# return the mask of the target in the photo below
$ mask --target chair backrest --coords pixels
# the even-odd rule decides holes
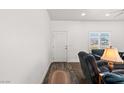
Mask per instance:
[[[87,53],[82,51],[83,52],[79,52],[78,54],[81,65],[82,70],[85,76],[86,81],[89,83],[93,84],[97,84],[98,83],[99,73],[95,58],[93,58],[95,57]]]
[[[96,54],[97,55],[102,56],[104,52],[104,49],[93,49],[91,50],[92,54]]]

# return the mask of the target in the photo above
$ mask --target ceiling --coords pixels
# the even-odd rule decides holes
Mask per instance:
[[[120,11],[124,9],[48,9],[48,12],[50,16],[51,20],[60,20],[75,21],[124,21],[124,11]],[[83,13],[85,13],[85,15],[83,16],[80,15]]]

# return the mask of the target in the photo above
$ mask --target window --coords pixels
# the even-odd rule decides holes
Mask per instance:
[[[91,51],[93,49],[103,49],[110,46],[110,33],[108,32],[90,32],[89,35],[89,51]]]

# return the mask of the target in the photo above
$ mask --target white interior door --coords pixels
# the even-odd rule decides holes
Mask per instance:
[[[67,62],[67,32],[53,32],[53,61],[56,62]]]

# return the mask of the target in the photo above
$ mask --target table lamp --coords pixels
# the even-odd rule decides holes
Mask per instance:
[[[110,72],[111,72],[114,66],[113,63],[116,62],[123,62],[123,61],[120,56],[118,52],[117,48],[112,48],[112,46],[109,47],[111,48],[106,48],[104,51],[103,55],[102,55],[101,59],[106,60],[108,63],[109,68]]]

